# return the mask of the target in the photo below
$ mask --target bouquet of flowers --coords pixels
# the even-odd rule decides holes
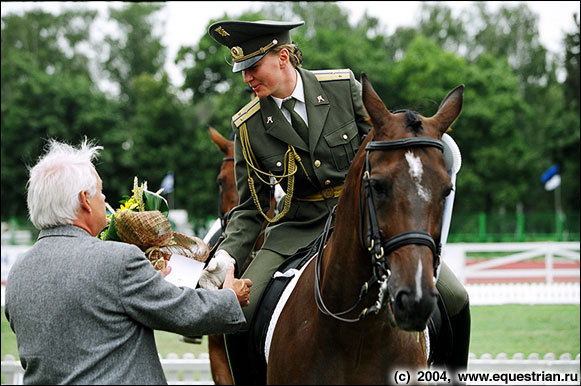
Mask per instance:
[[[109,240],[120,241],[136,245],[144,252],[156,270],[164,269],[174,253],[203,262],[207,259],[209,252],[209,246],[198,238],[172,231],[167,216],[169,212],[167,201],[160,195],[161,190],[155,193],[148,191],[146,181],[139,185],[135,176],[132,196],[122,201],[119,209],[115,210],[107,204],[110,214],[107,215],[109,225],[97,236],[103,240]]]

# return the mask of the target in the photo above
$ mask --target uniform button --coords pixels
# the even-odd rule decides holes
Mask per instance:
[[[343,134],[342,138],[345,140],[349,139],[348,138],[348,135],[347,134]]]
[[[315,160],[314,165],[314,166],[318,168],[319,167],[321,166],[321,161],[319,160]]]
[[[280,161],[279,160],[276,164],[277,167],[281,167],[282,166],[282,162]]]
[[[330,185],[331,183],[331,181],[329,180],[325,180],[324,184],[326,185]]]

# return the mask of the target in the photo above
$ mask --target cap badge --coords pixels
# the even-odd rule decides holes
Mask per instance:
[[[214,30],[217,32],[222,36],[224,37],[229,36],[230,36],[230,34],[224,30],[221,26],[219,26]]]
[[[237,46],[231,48],[231,51],[233,59],[236,60],[244,56],[243,50],[241,47]]]

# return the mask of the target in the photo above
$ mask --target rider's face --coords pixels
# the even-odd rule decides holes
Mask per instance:
[[[281,84],[283,79],[282,64],[279,53],[270,52],[248,69],[242,71],[243,79],[253,90],[256,94],[256,96],[262,99],[270,95],[277,97],[281,89]]]

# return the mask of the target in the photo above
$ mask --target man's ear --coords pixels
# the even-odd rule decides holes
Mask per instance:
[[[87,191],[81,191],[79,194],[80,208],[85,211],[89,213],[92,213],[91,204],[90,206],[89,199],[89,192]]]

